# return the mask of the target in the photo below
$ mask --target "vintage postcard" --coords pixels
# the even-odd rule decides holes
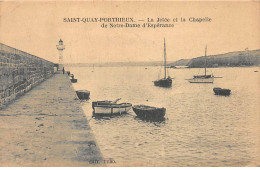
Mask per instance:
[[[7,167],[153,167],[251,167],[260,166],[260,118],[260,68],[260,1],[182,1],[15,1],[0,1],[0,167]]]

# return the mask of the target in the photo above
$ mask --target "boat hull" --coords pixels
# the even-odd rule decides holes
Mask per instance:
[[[230,95],[231,90],[229,89],[215,88],[213,88],[213,90],[216,96],[217,95],[222,95],[226,96]]]
[[[197,78],[202,78],[207,79],[208,78],[212,78],[212,75],[195,75],[192,77]]]
[[[137,106],[133,106],[132,108],[136,115],[141,118],[154,120],[155,119],[160,119],[164,118],[166,111],[166,109],[164,108],[156,108],[152,107],[151,109],[143,109],[139,107],[142,105],[135,105]],[[148,107],[150,106],[145,106]]]
[[[194,78],[189,80],[190,83],[213,83],[214,82],[214,78],[212,77],[210,78]]]
[[[172,80],[170,79],[159,79],[161,80],[154,81],[154,85],[156,86],[163,87],[171,87],[172,85]]]
[[[126,113],[132,108],[132,104],[128,103],[123,103],[119,104],[111,104],[101,105],[97,105],[93,106],[94,114],[106,115],[121,114]]]

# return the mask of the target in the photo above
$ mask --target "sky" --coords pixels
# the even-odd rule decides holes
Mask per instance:
[[[192,58],[204,55],[204,49],[207,44],[208,55],[220,54],[233,51],[243,51],[246,47],[250,50],[256,49],[260,49],[260,3],[255,1],[247,2],[111,2],[105,1],[101,2],[67,1],[61,2],[55,1],[39,2],[21,2],[15,1],[7,2],[0,2],[0,42],[13,47],[53,62],[58,62],[58,58],[59,54],[56,47],[60,38],[64,41],[66,48],[64,51],[64,63],[83,63],[114,62],[159,61],[163,60],[163,39],[166,38],[167,61],[175,61],[181,59]],[[209,17],[213,20],[209,22],[200,23],[196,22],[175,22],[173,28],[101,28],[101,23],[63,22],[65,18],[74,18],[72,17],[81,18],[106,17],[132,17],[136,22],[141,24],[147,21],[147,18],[184,18],[189,19],[190,17],[199,18]]]

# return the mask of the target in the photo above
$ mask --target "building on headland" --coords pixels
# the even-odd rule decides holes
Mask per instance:
[[[16,97],[21,95],[28,91],[44,80],[48,78],[54,74],[54,63],[38,57],[34,55],[27,53],[4,44],[0,43],[0,108],[16,98]]]
[[[65,45],[63,45],[63,40],[62,42],[61,38],[58,45],[56,45],[57,49],[59,52],[59,62],[58,69],[61,70],[63,69],[64,65],[63,56],[63,52],[65,49]]]

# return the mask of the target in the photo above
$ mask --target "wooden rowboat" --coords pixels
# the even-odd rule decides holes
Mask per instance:
[[[89,99],[90,93],[90,91],[86,90],[80,90],[76,91],[76,93],[79,99],[81,100],[85,100]]]
[[[164,117],[165,116],[166,108],[159,108],[150,106],[142,105],[136,105],[132,107],[134,112],[135,112],[137,116],[142,118],[149,119],[160,119]]]
[[[96,101],[92,102],[92,106],[94,114],[107,115],[119,114],[126,113],[132,108],[132,104],[130,103],[123,103],[117,104],[117,100],[118,101],[122,98],[119,98],[112,102],[107,100],[103,101]]]
[[[116,114],[121,114],[126,113],[132,108],[132,104],[130,103],[123,103],[117,104],[111,103],[107,103],[103,105],[102,104],[96,105],[93,106],[94,115],[95,114],[109,115]]]

